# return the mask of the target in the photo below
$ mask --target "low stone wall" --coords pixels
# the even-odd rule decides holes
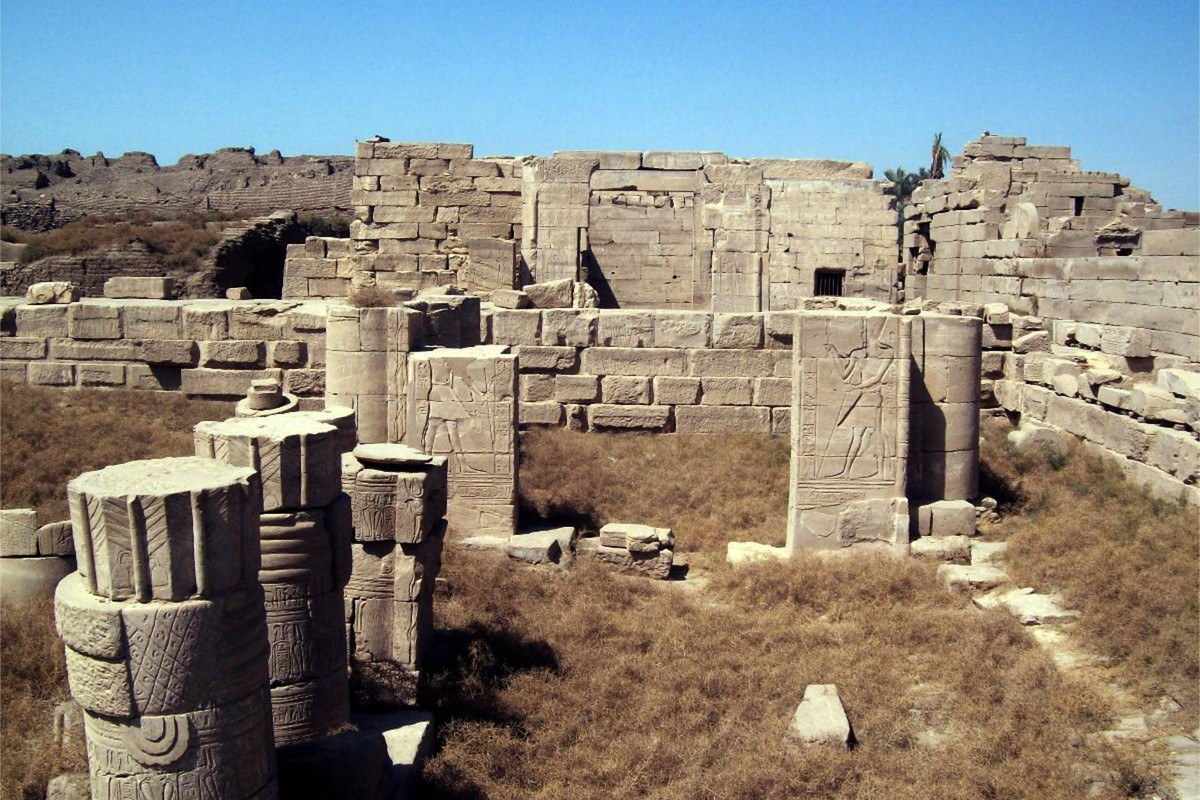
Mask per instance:
[[[0,344],[0,378],[41,385],[122,388],[179,391],[197,398],[231,398],[244,397],[252,379],[268,377],[280,378],[286,391],[301,397],[304,405],[323,406],[326,314],[324,306],[274,301],[227,301],[85,300],[65,305],[31,305],[10,299],[3,305]]]
[[[1111,328],[1021,316],[990,305],[983,328],[982,389],[983,406],[1018,417],[1022,425],[1045,426],[1075,436],[1100,455],[1116,463],[1128,479],[1145,486],[1157,497],[1200,505],[1200,376],[1186,357],[1140,350],[1136,329]]]

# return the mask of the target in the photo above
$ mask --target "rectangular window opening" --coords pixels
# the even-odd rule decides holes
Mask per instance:
[[[1081,216],[1084,209],[1084,196],[1073,196],[1074,204],[1074,216]]]
[[[829,296],[840,297],[843,293],[844,270],[826,269],[816,269],[815,274],[815,296]]]

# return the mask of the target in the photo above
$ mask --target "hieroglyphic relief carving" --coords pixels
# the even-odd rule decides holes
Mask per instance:
[[[793,442],[788,547],[839,547],[865,540],[880,540],[894,544],[901,538],[898,501],[905,499],[909,419],[910,321],[895,315],[834,313],[797,315],[793,349]]]
[[[447,489],[448,500],[447,517],[452,532],[487,533],[509,536],[515,529],[516,463],[515,438],[517,427],[516,382],[516,356],[505,352],[507,348],[495,346],[476,347],[414,354],[409,361],[410,444],[428,453],[444,456],[448,462]]]
[[[267,672],[268,641],[262,589],[257,582],[260,487],[256,471],[202,458],[179,458],[129,463],[79,476],[68,487],[81,570],[60,582],[55,599],[56,618],[66,649],[69,687],[84,711],[92,796],[106,800],[177,797],[244,800],[277,797]]]
[[[346,625],[349,648],[357,662],[388,662],[404,670],[418,670],[432,631],[432,590],[438,572],[445,529],[447,458],[423,454],[401,444],[361,446],[343,462],[344,483],[351,494],[355,524],[351,576],[346,588]]]

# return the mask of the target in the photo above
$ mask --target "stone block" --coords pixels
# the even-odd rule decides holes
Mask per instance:
[[[1101,351],[1109,354],[1136,358],[1147,357],[1151,355],[1151,333],[1148,329],[1117,326],[1105,326],[1102,331],[1100,346]]]
[[[589,427],[603,429],[633,429],[662,430],[668,425],[671,410],[669,406],[653,405],[623,405],[595,404],[588,407],[588,417]]]
[[[699,402],[701,382],[701,378],[684,377],[660,376],[653,379],[653,392],[654,402],[659,405],[693,405]]]
[[[750,406],[678,406],[675,413],[676,431],[682,433],[724,433],[769,434],[771,429],[770,408]]]
[[[553,398],[555,383],[555,376],[547,374],[527,373],[521,375],[519,381],[520,399],[525,402],[537,402],[550,400]]]
[[[125,366],[118,364],[81,363],[76,366],[76,374],[78,385],[83,386],[123,386],[125,382]]]
[[[606,376],[612,375],[627,376],[681,376],[687,373],[687,355],[685,351],[659,348],[608,348],[592,347],[583,351],[581,361],[581,368],[584,373]]]
[[[761,314],[738,314],[718,313],[713,316],[713,346],[717,348],[734,349],[755,349],[762,347],[763,337],[763,318]]]
[[[759,406],[790,407],[792,399],[792,380],[788,378],[755,378],[754,382],[753,405]]]
[[[79,299],[79,290],[77,286],[67,281],[50,281],[31,284],[26,293],[27,302],[35,305],[58,304],[69,304],[75,302]]]
[[[33,362],[29,366],[27,379],[29,383],[51,386],[75,386],[75,369],[73,364],[64,362],[48,362]]]
[[[554,400],[560,403],[590,403],[599,400],[599,377],[592,375],[557,375],[555,379]],[[668,402],[660,399],[656,399],[660,404]],[[656,387],[655,398],[659,397]]]
[[[654,347],[654,311],[614,311],[606,310],[599,314],[597,329],[597,345],[605,347]]]
[[[1049,352],[1052,344],[1050,333],[1045,331],[1035,331],[1025,334],[1013,340],[1012,347],[1014,353],[1023,354],[1035,352]]]
[[[578,362],[578,352],[576,348],[570,347],[527,345],[522,345],[517,348],[518,361],[521,371],[532,370],[559,372],[570,371],[574,369]]]
[[[605,376],[601,380],[603,402],[609,404],[640,404],[645,405],[651,403],[650,378],[646,377],[626,376]]]
[[[494,343],[500,345],[538,345],[542,319],[542,313],[537,310],[513,310],[496,308],[492,318],[493,334]]]
[[[5,337],[0,339],[0,360],[30,360],[46,358],[47,342],[45,338],[27,337]]]
[[[920,538],[910,543],[910,554],[915,557],[955,564],[971,564],[971,555],[970,540],[965,536],[947,536],[940,538]]]
[[[976,511],[974,505],[966,500],[943,500],[921,506],[917,509],[918,513],[918,531],[922,537],[974,536],[976,531]]]
[[[520,406],[520,423],[527,425],[561,425],[563,420],[563,407],[560,403],[552,401],[537,401],[531,402],[521,401]]]
[[[564,279],[526,285],[522,289],[525,293],[532,307],[541,309],[556,308],[569,308],[573,307],[574,286],[575,280],[568,278]]]
[[[15,334],[20,337],[51,337],[64,338],[68,336],[68,308],[64,305],[22,305],[15,308]]]
[[[702,312],[680,311],[655,311],[654,316],[654,347],[665,348],[707,348],[710,343],[713,315]]]
[[[299,367],[305,365],[306,347],[305,342],[288,340],[269,342],[269,359],[271,366],[280,367]]]
[[[694,151],[647,151],[641,155],[641,168],[649,170],[699,170],[705,166],[701,153]]]
[[[0,509],[0,558],[32,556],[38,555],[37,540],[38,523],[36,511],[31,509]]]
[[[119,306],[111,304],[84,303],[71,304],[68,315],[70,337],[74,339],[94,340],[99,339],[121,339],[122,329]]]
[[[705,377],[702,381],[702,389],[701,404],[706,405],[750,405],[753,398],[753,378]]]
[[[263,366],[265,350],[264,342],[252,340],[226,340],[200,342],[200,363],[202,367],[242,367],[251,368]]]
[[[599,311],[595,309],[549,309],[542,313],[542,326],[541,343],[545,345],[563,345],[579,347],[589,347],[595,345],[597,332]]]
[[[180,387],[184,394],[192,396],[241,398],[249,392],[251,381],[266,379],[282,380],[282,372],[277,369],[256,370],[252,369],[226,369],[199,368],[182,370],[180,374],[181,383]]]
[[[523,309],[530,307],[530,300],[528,296],[524,291],[513,289],[496,289],[491,294],[491,299],[494,306],[498,309]]]
[[[104,285],[104,297],[115,299],[170,299],[174,293],[174,279],[167,277],[122,277],[109,278]]]

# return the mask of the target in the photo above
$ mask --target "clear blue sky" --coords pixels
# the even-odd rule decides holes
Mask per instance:
[[[172,164],[181,155],[237,145],[294,154],[352,153],[354,140],[378,133],[395,140],[468,141],[483,154],[547,154],[556,149],[718,149],[737,156],[828,157],[870,161],[877,169],[927,166],[930,136],[940,130],[953,153],[982,131],[1026,136],[1034,144],[1071,144],[1084,169],[1119,170],[1170,207],[1200,209],[1200,21],[1197,2],[859,2],[621,2],[585,3],[369,2],[109,2],[105,0],[4,0],[0,13],[0,147],[5,153],[145,150]]]

